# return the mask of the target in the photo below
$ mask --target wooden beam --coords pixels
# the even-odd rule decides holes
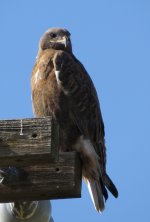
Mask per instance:
[[[73,198],[81,196],[81,166],[80,161],[78,155],[74,152],[63,152],[65,153],[60,153],[59,157],[59,161],[55,161],[48,164],[26,166],[26,167],[21,168],[22,173],[20,178],[16,179],[16,175],[12,175],[15,174],[7,171],[5,176],[0,185],[0,202],[22,201],[39,200],[53,199],[64,198]]]
[[[59,142],[58,133],[58,124],[50,117],[45,118],[36,118],[12,120],[1,120],[0,123],[0,167],[5,166],[22,166],[39,163],[41,164],[50,162],[52,160],[58,160],[58,140]]]

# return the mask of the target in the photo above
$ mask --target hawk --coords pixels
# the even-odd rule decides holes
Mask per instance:
[[[63,28],[50,28],[42,36],[39,43],[39,49],[35,64],[32,72],[31,83],[33,107],[36,117],[44,117],[52,115],[54,119],[56,119],[60,128],[60,147],[61,151],[74,151],[78,152],[82,162],[82,174],[86,183],[95,207],[98,212],[102,212],[105,206],[104,202],[108,197],[108,189],[116,198],[118,195],[118,191],[106,172],[106,152],[104,136],[105,137],[104,126],[97,94],[93,83],[89,75],[84,67],[78,59],[73,54],[69,31]]]

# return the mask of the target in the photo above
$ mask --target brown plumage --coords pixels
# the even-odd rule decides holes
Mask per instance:
[[[31,82],[32,90],[32,96],[34,112],[37,117],[40,117],[52,115],[58,122],[60,127],[60,148],[62,151],[71,150],[76,150],[80,155],[82,161],[83,171],[83,177],[87,185],[93,201],[94,205],[98,212],[104,211],[104,202],[108,197],[107,188],[116,198],[118,195],[118,191],[106,172],[106,151],[104,137],[104,126],[101,113],[98,99],[96,91],[92,81],[82,64],[76,59],[72,52],[72,48],[70,38],[70,34],[66,29],[58,28],[53,28],[45,32],[40,41],[39,46],[39,50],[34,68],[33,69]]]

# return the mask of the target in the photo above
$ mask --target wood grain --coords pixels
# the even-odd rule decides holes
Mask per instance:
[[[39,163],[47,163],[53,160],[58,160],[58,145],[59,147],[58,140],[59,142],[58,133],[58,124],[50,116],[45,118],[38,118],[7,120],[1,120],[0,123],[0,167],[5,166],[20,166]]]
[[[20,180],[13,179],[13,176],[8,174],[0,185],[0,203],[4,202],[32,200],[44,200],[48,199],[69,198],[81,197],[81,164],[78,155],[74,152],[63,152],[65,153],[60,153],[59,157],[59,161],[55,161],[48,164],[36,165],[27,166],[20,169],[26,173],[23,173]]]

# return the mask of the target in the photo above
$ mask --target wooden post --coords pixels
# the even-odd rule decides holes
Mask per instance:
[[[17,120],[6,120],[0,121],[0,169],[1,167],[0,175],[0,202],[25,201],[42,200],[64,198],[73,198],[81,196],[81,166],[79,158],[77,154],[73,152],[69,152],[59,153],[58,150],[59,146],[58,125],[50,116],[46,118],[37,118]]]

